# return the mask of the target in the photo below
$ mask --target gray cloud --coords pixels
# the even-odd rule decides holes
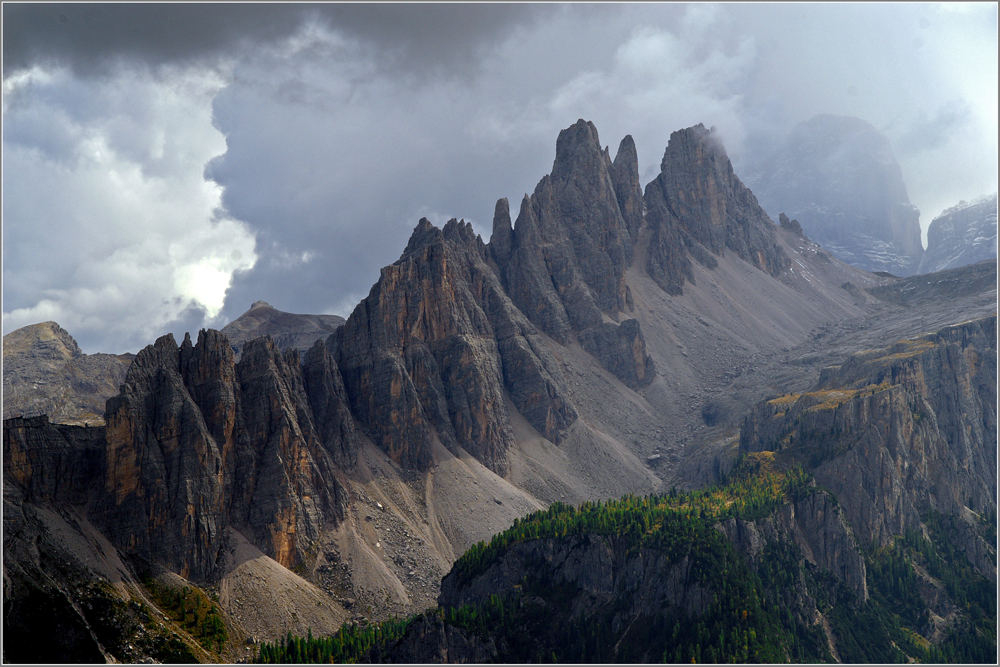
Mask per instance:
[[[215,319],[182,289],[136,294],[168,315],[139,326],[153,309],[115,300],[102,316],[135,328],[131,342],[170,326],[218,325],[240,314],[257,298],[292,312],[348,312],[386,265],[396,259],[420,215],[440,225],[452,216],[469,218],[486,237],[497,197],[518,201],[551,168],[557,133],[580,117],[593,120],[612,152],[626,132],[635,137],[643,182],[653,179],[671,131],[700,122],[718,127],[739,174],[770,142],[815,113],[855,114],[883,130],[894,143],[912,200],[923,210],[925,226],[938,208],[994,190],[996,177],[996,7],[945,8],[921,4],[725,4],[413,5],[405,4],[100,6],[96,15],[76,6],[5,5],[5,90],[4,155],[13,149],[54,173],[76,173],[85,136],[98,132],[120,162],[141,174],[144,191],[181,202],[196,184],[218,193],[216,213],[202,205],[193,226],[170,222],[161,242],[190,237],[218,245],[217,257],[227,257],[233,241],[211,236],[213,215],[236,221],[254,241],[255,264],[221,263],[231,279],[224,306]],[[5,171],[5,332],[12,311],[51,316],[75,334],[88,321],[67,290],[82,270],[70,255],[52,270],[31,259],[45,253],[46,239],[7,213],[52,200],[69,209],[75,183],[11,178]],[[122,209],[113,189],[88,174],[94,211]],[[183,92],[179,72],[218,79],[212,94],[200,98]],[[48,234],[86,239],[52,204]],[[205,108],[186,119],[155,99],[197,99]],[[103,95],[136,82],[123,114]],[[112,235],[89,256],[113,265],[118,242]],[[147,250],[145,261],[164,268],[195,264],[189,255],[169,262]],[[111,348],[96,327],[87,337],[90,350]],[[21,78],[33,63],[47,83]],[[59,62],[72,69],[69,75],[53,75]],[[155,70],[153,78],[136,74],[138,67]]]
[[[41,63],[69,66],[79,75],[105,74],[117,64],[168,65],[188,65],[245,54],[293,35],[306,24],[315,23],[351,36],[376,56],[381,65],[413,74],[468,73],[485,45],[519,24],[553,12],[555,8],[542,5],[480,4],[286,3],[137,3],[5,3],[3,53],[7,73]]]
[[[4,63],[8,72],[38,63],[68,65],[78,74],[93,74],[120,60],[156,65],[168,62],[184,65],[200,59],[224,55],[239,47],[278,39],[294,32],[305,18],[305,7],[295,5],[284,7],[273,4],[123,3],[91,4],[87,3],[13,3],[4,5]]]

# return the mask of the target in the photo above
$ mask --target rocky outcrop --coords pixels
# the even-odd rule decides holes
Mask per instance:
[[[742,424],[740,451],[773,451],[805,465],[815,475],[817,482],[837,497],[862,545],[879,548],[909,530],[919,530],[928,510],[947,515],[966,516],[965,506],[977,515],[996,511],[996,317],[951,326],[926,337],[902,341],[889,348],[857,354],[840,366],[827,369],[812,391],[798,395],[787,395],[759,404]],[[995,566],[984,558],[974,563],[983,573],[995,575]]]
[[[3,419],[46,414],[53,422],[80,425],[103,425],[104,402],[116,393],[134,354],[84,354],[72,336],[55,322],[44,322],[15,330],[3,337]]]
[[[654,369],[636,322],[616,334],[608,329],[618,325],[607,320],[632,307],[631,296],[623,274],[631,261],[635,239],[642,222],[642,203],[639,193],[637,160],[631,136],[623,139],[614,163],[601,147],[595,126],[591,123],[581,120],[559,134],[552,173],[541,180],[532,195],[523,199],[512,233],[508,228],[506,206],[498,204],[490,247],[505,287],[513,302],[533,323],[562,344],[577,335],[581,344],[610,371],[635,388],[651,380]],[[633,341],[641,349],[637,356],[626,359],[616,350],[599,347],[598,343],[608,341]]]
[[[643,210],[642,191],[638,176],[638,159],[635,144],[631,135],[626,135],[621,141],[610,170],[610,174],[615,191],[620,211],[633,244],[638,238],[639,230],[643,221]]]
[[[944,211],[932,221],[927,233],[927,247],[920,264],[920,273],[928,273],[965,266],[997,256],[997,194],[970,202],[962,202]]]
[[[751,192],[736,176],[723,147],[713,132],[699,125],[672,133],[661,163],[661,174],[646,187],[644,198],[647,210],[646,221],[652,231],[646,269],[649,274],[668,294],[680,294],[684,283],[693,280],[691,259],[713,269],[716,264],[715,256],[731,251],[754,266],[774,276],[778,275],[792,263],[774,238],[774,226]]]
[[[819,115],[797,125],[779,147],[760,160],[747,182],[768,211],[786,211],[791,218],[799,220],[806,234],[841,260],[870,271],[885,271],[898,275],[910,275],[918,270],[923,252],[917,209],[910,203],[900,169],[888,140],[878,130],[859,118],[828,115]]]
[[[187,578],[210,579],[220,559],[226,525],[244,528],[261,550],[286,566],[294,565],[314,542],[324,522],[335,522],[343,509],[333,461],[316,434],[296,352],[280,353],[268,338],[249,342],[238,365],[228,340],[218,332],[202,330],[195,346],[187,336],[179,348],[169,334],[141,351],[129,371],[120,395],[108,401],[104,484],[100,518],[119,547],[150,562],[162,563]]]
[[[712,600],[712,590],[697,581],[694,570],[694,559],[684,556],[676,558],[659,549],[639,549],[637,553],[626,554],[609,535],[585,534],[564,539],[538,539],[515,544],[505,551],[498,561],[470,581],[463,581],[452,572],[443,579],[439,605],[444,608],[485,602],[492,595],[507,594],[523,585],[526,577],[567,586],[581,598],[559,611],[564,616],[585,615],[604,605],[626,602],[626,608],[621,610],[621,616],[632,617],[646,610],[652,611],[671,607],[682,609],[686,615],[695,616],[705,611]]]
[[[791,232],[796,235],[803,236],[804,232],[798,220],[788,218],[786,214],[783,212],[779,214],[779,225],[781,228]]]
[[[578,289],[573,273],[578,270],[593,298],[594,304],[603,312],[611,313],[625,309],[624,271],[631,257],[632,241],[618,203],[618,197],[611,175],[613,168],[607,151],[602,149],[594,123],[580,121],[560,132],[556,146],[556,155],[550,177],[539,182],[533,197],[538,204],[540,229],[543,238],[548,244],[549,269],[561,293]],[[630,178],[637,183],[637,171],[629,174],[628,156],[618,156],[620,177],[625,185]],[[586,321],[586,314],[577,319],[575,307],[570,307],[569,314],[579,325]],[[560,252],[559,248],[566,248],[566,256]],[[575,266],[561,266],[564,261]]]
[[[264,301],[255,301],[250,308],[236,319],[223,327],[221,331],[231,343],[238,358],[244,344],[252,339],[268,336],[274,341],[275,346],[282,350],[295,349],[304,354],[316,341],[324,339],[343,324],[345,320],[338,315],[324,315],[296,314],[280,311]]]
[[[496,643],[490,638],[485,638],[449,624],[439,615],[429,612],[416,618],[409,626],[405,635],[397,642],[390,646],[378,646],[366,658],[366,662],[450,664],[477,663],[487,663],[496,661],[498,653]]]
[[[511,303],[489,263],[489,251],[467,223],[451,220],[442,230],[421,219],[399,261],[383,269],[381,277],[335,337],[334,346],[353,412],[370,437],[403,466],[424,469],[430,465],[435,438],[451,449],[462,447],[501,475],[506,469],[506,452],[514,441],[502,392],[507,388],[515,405],[546,438],[558,442],[564,429],[577,417],[572,407],[565,401],[531,342],[535,330]]]
[[[655,375],[655,368],[651,358],[646,353],[646,349],[638,321],[634,319],[628,319],[619,324],[603,323],[581,331],[578,335],[581,346],[601,362],[603,366],[609,370],[630,387],[637,388],[649,383]]]

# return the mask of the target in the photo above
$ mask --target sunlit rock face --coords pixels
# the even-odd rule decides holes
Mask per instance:
[[[775,151],[759,158],[749,170],[748,183],[764,207],[773,214],[783,211],[791,218],[799,220],[807,236],[829,250],[841,260],[870,271],[885,271],[898,275],[909,275],[918,271],[923,251],[920,235],[919,211],[910,203],[900,168],[888,139],[865,121],[852,117],[819,115],[796,126]]]
[[[104,353],[84,354],[72,336],[55,322],[50,321],[23,327],[3,336],[3,418],[46,414],[54,423],[83,425],[98,425],[103,423],[105,400],[117,392],[134,355],[130,354],[117,355]]]

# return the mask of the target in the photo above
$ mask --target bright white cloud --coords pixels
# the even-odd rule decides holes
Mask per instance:
[[[212,74],[193,70],[169,72],[156,77],[124,69],[108,77],[80,82],[64,71],[34,71],[30,76],[5,81],[4,156],[4,332],[46,319],[54,319],[73,333],[86,351],[134,351],[168,329],[169,324],[194,309],[203,311],[206,322],[220,312],[234,272],[251,269],[256,259],[254,234],[244,224],[221,212],[221,187],[203,177],[204,166],[212,157],[225,151],[224,137],[212,126],[211,99],[222,83]]]

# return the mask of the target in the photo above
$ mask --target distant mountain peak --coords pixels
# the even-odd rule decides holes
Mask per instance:
[[[338,315],[312,314],[295,314],[279,310],[263,300],[253,301],[250,309],[222,328],[221,332],[229,341],[238,354],[245,342],[263,336],[271,336],[280,349],[297,349],[301,352],[308,350],[316,340],[327,337],[343,324],[344,319]]]
[[[897,275],[909,275],[917,270],[923,253],[918,210],[910,203],[900,167],[887,137],[861,118],[823,114],[799,123],[771,152],[760,155],[757,163],[750,171],[756,175],[750,184],[763,206],[772,212],[785,211],[790,218],[799,220],[807,236],[822,245],[841,260],[870,271],[887,271]]]
[[[963,201],[945,210],[931,222],[927,235],[927,248],[921,261],[920,272],[925,273],[963,266],[997,256],[997,197],[995,193],[968,201]]]
[[[6,357],[8,349],[26,350],[30,348],[49,357],[56,356],[67,359],[78,357],[83,354],[74,338],[55,321],[47,321],[20,328],[4,336],[3,340]]]
[[[20,328],[3,336],[3,409],[4,419],[13,416],[47,414],[53,422],[77,424],[98,424],[103,422],[104,400],[116,391],[124,376],[132,355],[84,354],[74,338],[56,322],[48,321]]]

